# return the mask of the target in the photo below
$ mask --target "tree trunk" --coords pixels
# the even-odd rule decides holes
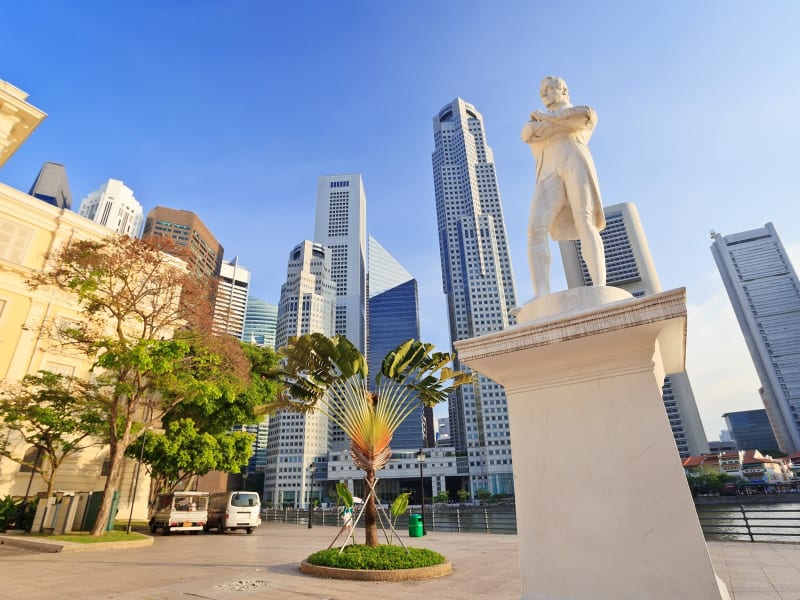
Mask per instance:
[[[110,516],[114,493],[116,491],[124,460],[124,452],[127,447],[126,440],[127,437],[117,441],[116,448],[112,448],[111,452],[109,474],[106,480],[103,492],[103,497],[95,523],[92,528],[90,536],[100,536],[106,533],[106,526]]]
[[[365,530],[365,545],[374,547],[379,545],[379,541],[377,527],[377,511],[374,495],[369,495],[367,500],[364,514]],[[373,468],[366,471],[365,481],[367,494],[375,482],[375,472]]]

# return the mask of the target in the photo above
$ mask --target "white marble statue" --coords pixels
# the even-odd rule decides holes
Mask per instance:
[[[605,257],[600,233],[605,224],[595,166],[587,144],[596,125],[597,117],[594,110],[587,106],[572,106],[565,81],[557,77],[546,77],[541,83],[540,94],[547,111],[534,111],[521,132],[522,140],[530,145],[537,164],[536,185],[532,202],[528,228],[529,262],[535,299],[550,294],[550,272],[551,256],[548,240],[548,231],[554,240],[580,240],[582,256],[587,265],[594,286],[604,286],[606,281]]]

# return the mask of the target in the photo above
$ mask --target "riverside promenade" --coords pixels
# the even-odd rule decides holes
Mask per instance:
[[[406,545],[431,548],[445,555],[453,564],[453,574],[437,579],[402,583],[341,581],[316,578],[299,573],[298,565],[309,553],[327,547],[336,532],[336,528],[267,522],[250,535],[242,533],[156,536],[152,545],[123,549],[52,553],[33,553],[0,544],[0,598],[15,600],[83,599],[158,600],[184,599],[347,600],[367,597],[395,600],[435,599],[440,600],[519,600],[520,586],[516,535],[473,533],[432,532],[422,538],[409,538],[406,532],[400,532]],[[708,546],[717,572],[725,581],[735,600],[800,600],[800,544],[712,542]],[[624,576],[624,565],[620,565],[620,576]]]

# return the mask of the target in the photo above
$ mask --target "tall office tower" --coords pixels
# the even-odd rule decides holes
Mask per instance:
[[[275,342],[277,322],[278,307],[251,295],[248,298],[242,340],[248,343],[275,349]]]
[[[245,319],[250,278],[250,271],[238,263],[238,256],[231,261],[222,263],[219,278],[217,284],[213,318],[213,332],[218,333],[226,333],[239,339],[243,339]]]
[[[739,450],[759,450],[766,454],[778,449],[778,444],[772,429],[766,410],[761,409],[731,412],[722,415]]]
[[[780,449],[788,455],[800,451],[800,282],[787,254],[772,223],[766,223],[765,227],[725,236],[712,232],[713,243],[711,249],[762,385],[762,398]]]
[[[389,352],[408,339],[419,340],[420,335],[417,280],[371,236],[368,236],[368,287],[369,291],[368,312],[368,365],[371,383],[374,383],[374,375],[379,372],[383,359]],[[423,408],[421,404],[403,422],[395,432],[391,445],[393,449],[415,449],[426,446],[426,429]]]
[[[344,335],[362,352],[366,352],[366,273],[367,269],[366,200],[363,183],[360,174],[325,176],[318,178],[314,241],[329,247],[331,255],[331,275],[336,285],[337,296],[335,330],[335,335]]]
[[[106,227],[119,234],[127,235],[135,238],[140,236],[143,217],[143,209],[140,203],[134,198],[132,190],[126,186],[120,180],[110,179],[96,191],[88,195],[81,203],[78,213],[87,218]]]
[[[45,162],[40,171],[29,192],[30,195],[35,197],[61,209],[71,209],[72,197],[64,165],[51,162]]]
[[[335,335],[345,335],[362,353],[367,354],[366,328],[367,308],[366,276],[367,268],[366,201],[363,183],[360,174],[318,177],[314,241],[329,247],[331,258],[331,275],[336,285],[336,306]],[[349,445],[349,441],[343,430],[332,422],[329,441],[331,450],[345,450]]]
[[[158,206],[148,213],[142,236],[143,239],[150,237],[163,237],[170,238],[178,245],[186,248],[188,256],[184,256],[191,271],[211,279],[219,276],[224,254],[224,249],[196,213],[189,211]]]
[[[457,97],[433,118],[434,144],[432,159],[443,285],[447,300],[451,343],[506,328],[512,321],[509,312],[516,304],[515,288],[492,150],[486,143],[482,115],[470,104]],[[493,493],[513,493],[512,466],[506,397],[502,386],[479,375],[474,384],[460,387],[449,400],[451,434],[457,451],[466,451],[467,456],[458,457],[458,474],[468,474],[470,492],[485,489]],[[456,360],[456,368],[465,368]]]
[[[623,203],[605,207],[606,227],[601,233],[606,259],[607,285],[624,289],[637,297],[661,292],[661,286],[637,210],[633,203]],[[667,374],[662,389],[662,397],[679,454],[682,458],[709,453],[709,448],[687,372]],[[591,279],[586,266],[580,255],[580,240],[559,242],[565,274],[569,288],[591,285]]]
[[[306,415],[283,410],[270,415],[264,490],[264,501],[277,505],[302,506],[309,500],[311,480],[308,467],[312,462],[317,465],[318,478],[327,479],[325,458],[328,451],[328,419],[320,410]],[[304,241],[292,250],[289,257],[286,282],[282,285],[278,311],[276,347],[284,346],[290,337],[317,332],[330,336],[334,333],[336,298],[336,285],[331,276],[331,262],[327,247],[310,241]]]

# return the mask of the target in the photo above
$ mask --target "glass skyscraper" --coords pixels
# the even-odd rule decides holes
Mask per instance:
[[[386,354],[408,339],[419,339],[420,334],[417,281],[370,235],[368,241],[368,287],[369,291],[368,310],[368,365],[371,384],[380,369],[382,361]],[[394,450],[419,448],[425,446],[425,431],[424,412],[421,404],[397,429],[390,444]]]
[[[247,306],[245,314],[244,331],[242,338],[244,342],[275,349],[275,338],[276,332],[278,307],[251,295],[248,297]]]
[[[473,106],[459,97],[440,110],[433,118],[434,146],[432,161],[443,287],[446,296],[451,343],[504,329],[513,322],[509,312],[516,304],[516,294],[492,150],[486,142],[482,115]],[[479,375],[474,384],[462,386],[449,399],[450,430],[457,453],[457,469],[472,495],[480,488],[493,493],[513,493],[512,462],[505,391],[500,385]],[[456,368],[465,368],[456,360]]]
[[[766,223],[765,227],[725,236],[712,232],[712,252],[762,385],[762,398],[774,433],[781,450],[789,455],[800,451],[800,281],[772,223]]]
[[[722,415],[735,442],[738,450],[758,450],[765,454],[778,449],[778,444],[772,429],[766,410],[761,409],[731,412]]]

